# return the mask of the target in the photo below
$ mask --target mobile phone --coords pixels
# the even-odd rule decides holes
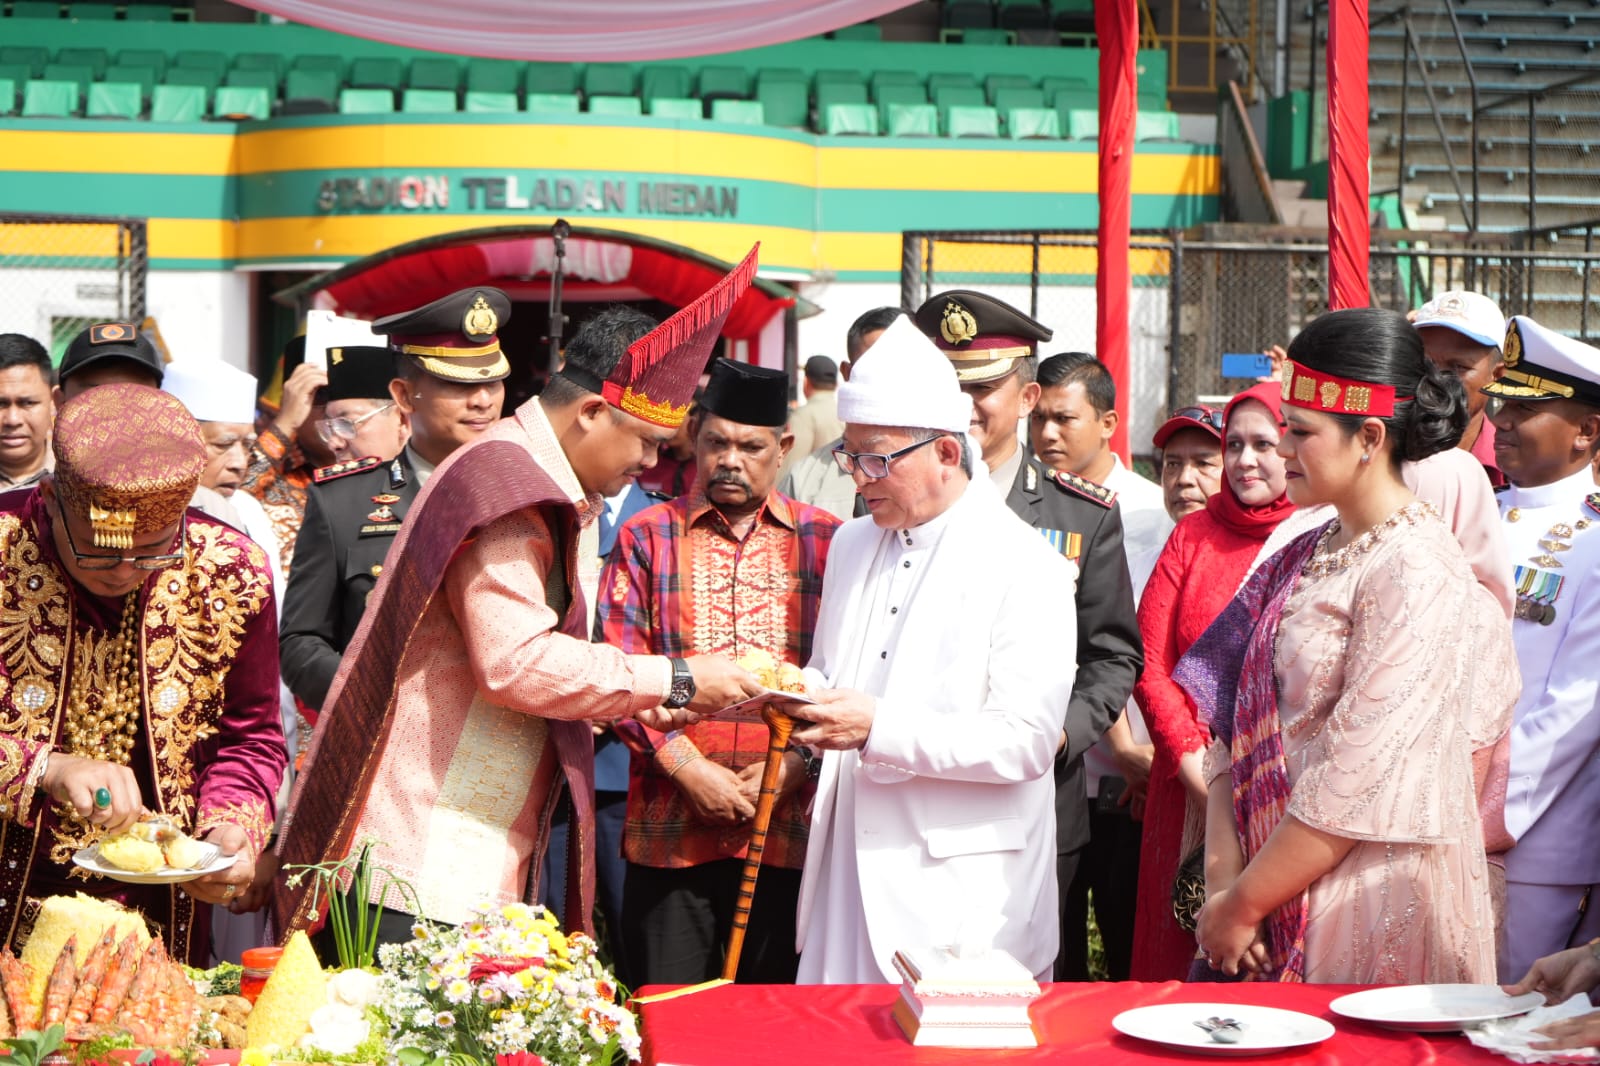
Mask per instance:
[[[1118,776],[1102,776],[1099,780],[1098,792],[1095,802],[1096,813],[1115,813],[1126,809],[1118,804],[1127,786],[1126,780]]]
[[[1221,357],[1221,375],[1226,378],[1240,378],[1255,379],[1269,376],[1272,372],[1272,361],[1269,355],[1258,353],[1224,353]]]

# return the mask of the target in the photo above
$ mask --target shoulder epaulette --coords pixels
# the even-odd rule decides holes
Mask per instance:
[[[1064,490],[1083,497],[1108,508],[1115,504],[1118,495],[1113,490],[1069,472],[1047,469],[1046,478]]]
[[[1584,502],[1586,507],[1596,514],[1600,514],[1600,492],[1596,492],[1587,495]]]
[[[321,484],[373,468],[381,464],[382,460],[371,456],[358,459],[347,460],[314,470],[313,479],[315,483]]]

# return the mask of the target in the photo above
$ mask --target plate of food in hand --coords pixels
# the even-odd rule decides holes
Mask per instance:
[[[185,834],[168,816],[147,815],[129,829],[104,838],[74,854],[73,862],[80,867],[118,881],[139,884],[170,884],[187,882],[230,868],[237,859],[237,855],[224,855],[216,844],[201,842]]]
[[[816,703],[806,693],[806,684],[800,668],[790,663],[782,662],[765,650],[746,651],[737,661],[737,665],[755,675],[766,691],[761,694],[728,706],[706,717],[720,721],[761,721],[762,709],[770,704],[789,707]],[[802,718],[803,714],[790,711],[792,717]]]

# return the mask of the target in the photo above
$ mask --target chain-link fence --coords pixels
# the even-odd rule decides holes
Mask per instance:
[[[148,261],[145,220],[88,216],[54,216],[0,212],[0,331],[26,334],[45,344],[57,363],[70,339],[93,322],[111,320],[141,322],[145,315],[145,290]]]
[[[1328,253],[1325,233],[1286,227],[1214,223],[1189,232],[1136,233],[1132,243],[1133,287],[1130,320],[1129,432],[1135,454],[1146,452],[1151,435],[1168,410],[1203,398],[1231,395],[1250,382],[1221,375],[1224,353],[1255,354],[1274,344],[1287,344],[1304,325],[1327,309]],[[1493,297],[1507,315],[1527,314],[1554,329],[1592,342],[1600,340],[1600,308],[1593,308],[1596,266],[1600,264],[1600,220],[1575,229],[1474,238],[1463,234],[1375,230],[1370,247],[1371,304],[1406,311],[1445,290],[1468,288]],[[978,288],[1029,313],[1056,333],[1040,354],[1071,350],[1095,351],[1095,235],[1086,231],[903,234],[902,305],[911,310],[939,289]]]

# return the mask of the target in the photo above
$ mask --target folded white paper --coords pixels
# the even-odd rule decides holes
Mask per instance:
[[[1518,1063],[1577,1063],[1600,1062],[1600,1052],[1593,1049],[1548,1050],[1532,1048],[1531,1044],[1550,1039],[1534,1031],[1553,1022],[1588,1014],[1596,1009],[1585,995],[1579,994],[1558,1005],[1541,1007],[1518,1017],[1486,1023],[1476,1028],[1465,1031],[1472,1044],[1498,1053]]]

